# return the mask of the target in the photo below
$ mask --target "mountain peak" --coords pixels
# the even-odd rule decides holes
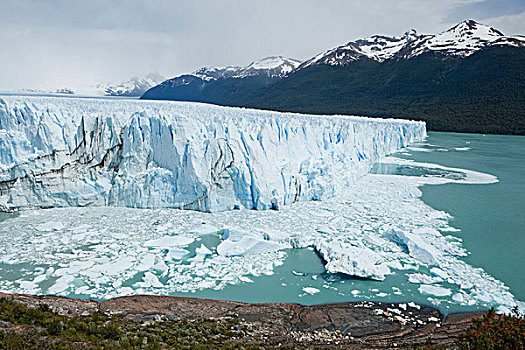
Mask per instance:
[[[477,37],[482,39],[491,40],[497,39],[505,35],[503,33],[489,26],[480,23],[473,20],[466,20],[456,25],[444,32],[437,35],[443,35],[448,33],[453,34],[460,37]]]
[[[407,31],[406,31],[402,37],[406,39],[407,42],[413,41],[419,38],[420,36],[415,29],[414,30],[413,28]]]
[[[503,33],[491,27],[472,20],[466,20],[459,23],[445,31],[435,35],[425,35],[409,43],[402,49],[397,57],[408,58],[417,56],[425,52],[434,51],[449,56],[454,56],[465,57],[485,47],[498,43],[502,43],[507,41],[501,39],[506,38]]]
[[[282,56],[269,56],[253,62],[247,67],[247,68],[251,67],[257,69],[268,69],[275,68],[283,64],[299,62],[299,61],[291,59],[286,58]]]

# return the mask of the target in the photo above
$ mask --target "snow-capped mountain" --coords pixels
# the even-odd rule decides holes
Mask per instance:
[[[317,64],[340,65],[344,65],[361,58],[370,58],[375,60],[381,62],[392,57],[409,43],[414,41],[422,37],[413,29],[406,32],[403,36],[397,37],[392,37],[377,35],[347,43],[347,44],[325,51],[302,63],[298,69],[302,69]]]
[[[102,91],[104,95],[109,96],[120,96],[139,97],[146,91],[152,87],[157,85],[166,79],[157,73],[149,73],[145,78],[133,77],[129,80],[125,82],[117,84],[101,84],[97,86],[97,90]]]
[[[298,67],[301,62],[300,61],[280,56],[272,56],[255,61],[244,67],[235,66],[219,67],[203,67],[191,73],[181,75],[165,81],[161,84],[152,88],[144,93],[143,98],[149,98],[156,99],[160,96],[164,99],[170,99],[192,101],[203,101],[201,97],[210,94],[210,99],[204,99],[205,102],[223,103],[229,101],[240,93],[241,95],[245,92],[260,88],[281,79]]]
[[[266,77],[271,79],[276,78],[281,78],[290,73],[300,65],[300,61],[280,56],[270,56],[254,62],[244,67],[237,66],[217,67],[203,67],[191,73],[178,76],[169,80],[172,86],[187,85],[193,80],[192,77],[197,78],[205,82],[233,78],[244,78],[254,76]]]
[[[222,79],[230,78],[235,75],[238,71],[242,69],[242,67],[236,66],[228,66],[226,67],[205,67],[201,68],[194,72],[186,75],[198,77],[196,78],[206,81]]]
[[[501,32],[489,26],[484,25],[472,20],[467,20],[437,35],[426,35],[408,43],[399,53],[396,57],[409,58],[414,57],[429,51],[438,52],[447,56],[453,56],[466,57],[483,48],[494,45],[502,45],[525,46],[525,37],[507,37]]]
[[[436,35],[420,35],[413,29],[398,37],[392,37],[376,35],[366,38],[357,40],[324,52],[317,55],[301,64],[299,70],[316,64],[344,65],[362,58],[368,58],[380,62],[393,58],[411,58],[430,51],[438,52],[445,55],[466,57],[479,50],[488,46],[499,45],[525,46],[525,36],[506,36],[498,30],[471,20],[467,20],[456,25],[448,30]]]

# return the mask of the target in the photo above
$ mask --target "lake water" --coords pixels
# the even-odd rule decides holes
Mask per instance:
[[[213,214],[167,210],[146,210],[123,208],[70,208],[27,211],[16,216],[0,213],[0,276],[0,290],[7,292],[43,293],[98,299],[137,293],[192,296],[253,302],[294,302],[306,304],[366,300],[431,304],[445,313],[479,309],[501,305],[507,309],[519,300],[525,300],[524,266],[525,218],[525,137],[430,133],[427,141],[400,152],[374,168],[373,173],[355,183],[356,188],[336,198],[320,202],[296,203],[276,212],[237,211]],[[332,235],[347,245],[368,239],[367,245],[386,262],[391,272],[383,281],[355,278],[325,271],[324,261],[313,247],[333,243]],[[225,226],[265,232],[285,242],[297,239],[301,248],[290,248],[237,257],[220,257],[217,252]],[[427,237],[432,247],[442,247],[441,258],[434,269],[383,239],[385,228],[395,226],[405,230],[413,230],[427,225],[439,234]],[[187,241],[185,245],[170,251],[157,242],[167,239]],[[210,255],[199,259],[198,246],[210,249]],[[173,260],[166,257],[182,251],[187,257]],[[209,233],[193,228],[204,223]],[[465,172],[462,168],[483,173]],[[409,280],[420,278],[427,282]]]
[[[412,158],[421,161],[441,164],[446,166],[470,169],[492,174],[498,177],[499,183],[487,185],[471,185],[449,184],[424,187],[422,200],[436,209],[445,210],[453,216],[451,224],[463,232],[457,235],[462,238],[464,247],[472,254],[464,260],[476,266],[481,266],[491,275],[505,282],[515,296],[521,300],[525,300],[525,141],[525,136],[480,135],[445,133],[430,133],[427,142],[436,147],[427,147],[434,152],[412,152]],[[449,149],[469,147],[467,152],[443,152],[435,151],[442,147]]]

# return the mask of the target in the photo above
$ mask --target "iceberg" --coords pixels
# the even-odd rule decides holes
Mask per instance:
[[[348,275],[379,280],[385,280],[385,275],[393,273],[384,261],[384,257],[367,247],[359,245],[354,245],[337,241],[328,242],[325,240],[320,240],[315,243],[316,249],[326,262],[325,269],[331,273],[343,273]]]
[[[379,159],[426,137],[424,122],[345,116],[317,116],[227,107],[188,102],[120,100],[31,96],[0,96],[0,210],[40,207],[111,206],[142,208],[174,208],[213,212],[242,208],[262,210],[277,209],[286,204],[334,196],[348,182],[367,173]]]

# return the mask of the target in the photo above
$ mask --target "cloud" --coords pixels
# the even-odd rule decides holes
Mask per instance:
[[[52,89],[68,86],[73,87],[96,84],[102,81],[123,81],[134,75],[142,76],[155,71],[169,77],[209,65],[245,65],[256,59],[272,55],[282,55],[299,59],[307,59],[322,51],[355,39],[375,34],[400,35],[413,27],[423,33],[441,32],[461,20],[470,18],[479,1],[471,0],[401,0],[397,1],[383,0],[352,1],[340,0],[221,0],[176,1],[172,0],[127,1],[107,0],[73,1],[60,0],[2,0],[0,42],[0,89],[12,89],[26,87]],[[513,30],[507,31],[505,19],[501,15],[498,29],[515,34],[524,32],[524,25],[510,21]],[[451,11],[461,11],[461,18],[451,23]],[[505,0],[509,11],[516,11],[516,6]]]
[[[453,8],[448,11],[446,20],[452,22],[460,21],[466,18],[474,18],[481,20],[509,15],[518,15],[525,12],[525,1],[521,0],[482,0],[471,3],[461,4]]]

